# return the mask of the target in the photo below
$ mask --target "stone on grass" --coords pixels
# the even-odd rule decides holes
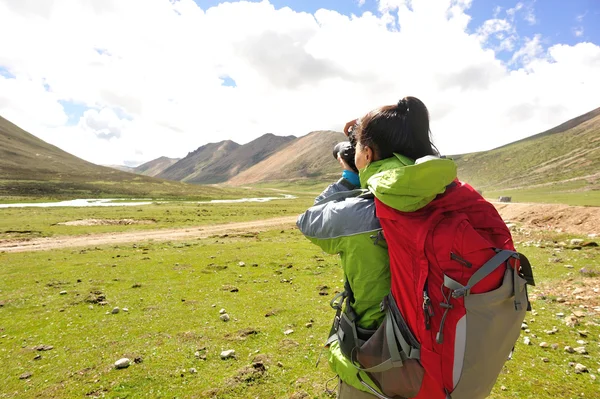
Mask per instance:
[[[576,353],[584,355],[588,353],[585,347],[576,347],[578,348],[574,348],[574,350]]]
[[[65,290],[61,291],[60,290],[60,295],[66,295],[67,293],[67,291],[63,291]]]
[[[33,374],[30,372],[26,372],[22,374],[19,377],[19,379],[25,380],[23,379],[29,379]]]
[[[230,320],[230,316],[226,313],[225,313],[221,315],[220,318],[222,321],[226,322]]]
[[[131,363],[130,359],[126,358],[122,358],[118,360],[114,363],[116,369],[121,369],[129,367]]]
[[[546,342],[542,342],[538,345],[542,348],[548,348],[549,346],[550,345]]]
[[[190,368],[189,371],[192,375],[193,374],[197,373],[197,369],[195,368]]]
[[[244,267],[245,266],[245,262],[242,261],[237,264],[241,267]]]
[[[289,335],[293,333],[294,331],[293,329],[289,329],[285,331],[284,330],[284,335]]]
[[[568,353],[575,353],[574,347],[573,349],[571,346],[565,346],[564,351]]]
[[[551,345],[551,348],[555,350],[559,348],[559,345],[556,343],[555,343]]]
[[[116,314],[119,313],[120,309],[119,307],[114,307],[116,308],[113,308],[111,312],[112,314]]]
[[[576,374],[580,374],[583,373],[588,372],[588,370],[586,366],[578,363],[575,366],[575,372]]]
[[[221,314],[225,314],[226,312],[227,311],[223,308],[221,309],[220,309],[219,313]]]
[[[531,345],[531,341],[529,337],[525,336],[523,340],[524,345]]]
[[[584,241],[583,239],[571,239],[570,241],[570,245],[574,245],[573,246],[577,245],[581,245]]]
[[[521,328],[521,330],[526,330],[528,327],[529,326],[525,323],[522,323]]]
[[[226,350],[221,352],[220,357],[223,361],[224,360],[235,357],[235,350]]]
[[[123,312],[127,312],[130,310],[127,308],[123,308],[122,310]]]

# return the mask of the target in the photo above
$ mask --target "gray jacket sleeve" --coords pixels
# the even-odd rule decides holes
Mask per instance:
[[[343,191],[350,191],[359,188],[359,187],[353,185],[351,182],[344,178],[340,178],[338,181],[328,186],[320,195],[315,198],[314,205],[322,201],[333,194]]]

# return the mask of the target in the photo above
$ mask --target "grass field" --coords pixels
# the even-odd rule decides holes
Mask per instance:
[[[337,256],[325,255],[293,228],[259,233],[177,242],[145,243],[24,253],[0,253],[0,363],[5,371],[0,376],[0,398],[73,398],[84,397],[131,398],[151,397],[178,398],[328,398],[323,386],[331,376],[325,357],[315,366],[333,314],[327,303],[343,286]],[[597,300],[562,302],[556,291],[569,285],[589,289],[600,286],[598,278],[580,275],[579,268],[599,269],[600,249],[588,247],[576,252],[558,244],[571,237],[537,233],[527,236],[518,234],[514,238],[532,261],[539,287],[533,290],[535,315],[527,314],[532,345],[526,347],[520,339],[513,360],[507,363],[491,398],[556,398],[595,397],[600,390],[599,382],[592,379],[600,367],[600,318],[589,303]],[[4,214],[2,222],[18,226],[32,219],[42,226],[43,215],[19,214]],[[578,328],[567,327],[557,313],[571,314],[574,310],[586,312]],[[564,353],[563,346],[579,347],[579,339],[585,339],[588,355]],[[250,211],[260,218],[275,210],[276,201]],[[139,360],[126,369],[115,370],[113,363],[121,357]],[[303,199],[292,202],[280,201],[290,214],[306,205]],[[583,363],[591,373],[575,374],[569,362]],[[235,359],[220,360],[220,351],[235,349]],[[558,350],[539,348],[541,341],[558,344]],[[247,217],[240,214],[232,217],[226,207],[216,218]],[[219,319],[221,307],[232,319],[226,323]],[[173,224],[188,218],[184,207]],[[109,208],[106,212],[133,212],[124,208]],[[37,351],[37,345],[52,345],[52,350]],[[99,296],[104,294],[107,305],[98,305]],[[555,326],[559,329],[554,335],[544,333]],[[121,307],[120,313],[111,314],[113,307]],[[71,210],[64,217],[78,216]],[[32,373],[29,378],[19,379],[25,373]],[[586,329],[586,338],[577,333]],[[55,235],[64,232],[45,230]],[[69,234],[83,233],[72,229]]]
[[[24,239],[28,238],[130,231],[146,229],[172,228],[221,223],[257,220],[301,213],[311,205],[314,199],[314,195],[298,195],[297,199],[283,200],[276,200],[266,203],[257,203],[253,202],[224,204],[197,203],[185,201],[172,201],[139,206],[78,208],[74,207],[40,208],[10,208],[0,209],[0,239],[17,238]],[[91,218],[115,220],[129,219],[147,224],[78,226],[61,225],[57,223],[87,219]],[[280,194],[270,191],[268,195],[275,198]]]

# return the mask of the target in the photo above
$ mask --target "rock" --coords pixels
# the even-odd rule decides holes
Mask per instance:
[[[577,317],[573,315],[571,315],[565,319],[565,324],[569,327],[574,327],[580,324],[580,323]]]
[[[565,346],[564,351],[568,353],[575,353],[574,347],[573,349],[571,346]]]
[[[127,312],[130,310],[127,308],[123,308],[122,310],[123,312]]]
[[[65,290],[61,291],[60,290],[60,295],[66,295],[67,293],[67,291],[63,291]]]
[[[506,391],[507,389],[507,387],[502,385],[500,388],[502,391]]]
[[[555,300],[559,303],[563,303],[566,302],[566,299],[562,297],[559,297]]]
[[[521,328],[521,330],[526,330],[528,327],[529,326],[525,323],[522,323]]]
[[[573,315],[579,318],[582,318],[586,316],[585,312],[581,311],[576,311],[578,310],[574,311],[573,310]]]
[[[579,354],[580,354],[584,355],[588,353],[585,347],[576,347],[578,348],[574,348],[574,351],[578,353]]]
[[[579,340],[576,342],[580,345],[586,345],[587,343],[587,342],[583,340]]]
[[[42,359],[42,355],[40,354],[39,354],[35,356],[34,359],[34,360],[38,360]]]
[[[573,269],[575,267],[572,265],[564,265],[565,268],[569,269]]]
[[[279,367],[284,367],[283,363],[279,361],[277,363],[278,368]]]
[[[29,379],[33,374],[30,372],[26,372],[22,374],[19,377],[19,379],[23,380],[25,379]]]
[[[237,264],[241,267],[244,267],[246,265],[245,262],[242,261]]]
[[[551,345],[551,348],[555,350],[559,348],[559,345],[556,343],[555,343]]]
[[[306,323],[305,326],[307,328],[311,328],[313,325],[313,323],[309,322],[310,323]]]
[[[50,345],[38,345],[33,348],[33,349],[39,351],[48,351],[53,349],[54,347]]]
[[[594,381],[596,380],[596,376],[592,374],[590,374],[590,378]]]
[[[543,342],[538,345],[542,348],[548,348],[549,346],[550,345],[546,342]]]
[[[561,312],[560,313],[556,313],[556,316],[560,318],[566,317],[565,316],[565,314]]]
[[[577,288],[572,291],[572,295],[577,295],[585,292],[586,291],[582,288],[581,287]]]
[[[294,331],[293,329],[289,329],[285,331],[284,330],[284,335],[289,335],[293,333]]]
[[[570,241],[570,245],[577,246],[577,245],[581,245],[584,241],[583,239],[571,239]]]
[[[115,368],[117,369],[121,369],[129,367],[131,363],[130,359],[126,358],[121,358],[114,363]]]
[[[582,247],[597,247],[600,245],[596,242],[592,241],[586,241],[581,244]]]
[[[588,336],[589,332],[585,330],[579,330],[578,332],[580,336],[585,338],[586,337]]]
[[[119,307],[116,307],[112,309],[111,313],[114,314],[118,314],[120,310]]]
[[[523,343],[526,345],[531,345],[531,341],[529,337],[525,336],[523,340]]]
[[[230,320],[230,316],[226,313],[220,316],[220,320],[224,321],[225,322],[226,322]]]
[[[235,350],[226,350],[221,352],[220,357],[223,360],[236,357],[235,356]]]
[[[226,312],[227,311],[223,308],[219,310],[219,314],[225,314]]]
[[[192,375],[193,374],[197,373],[197,369],[195,368],[190,368],[189,371]]]
[[[507,224],[506,225],[506,226],[509,230],[514,231],[516,230],[517,226],[517,225],[513,223],[509,223]]]
[[[546,363],[550,362],[549,358],[544,357],[543,359],[542,357],[542,361],[545,363]]]
[[[588,370],[586,366],[578,363],[578,364],[575,365],[575,372],[576,374],[580,374],[583,373],[588,372]]]

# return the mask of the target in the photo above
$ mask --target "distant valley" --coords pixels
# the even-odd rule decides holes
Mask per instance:
[[[219,190],[228,187],[270,184],[301,181],[319,183],[336,179],[340,173],[339,165],[332,156],[331,150],[336,143],[347,139],[342,133],[333,131],[315,131],[301,137],[279,136],[269,133],[243,145],[228,140],[201,146],[180,159],[161,157],[134,168],[123,166],[102,167],[82,160],[51,145],[20,129],[4,119],[0,118],[0,180],[18,182],[16,191],[35,192],[40,190],[34,182],[45,182],[44,188],[52,192],[50,182],[59,183],[63,190],[86,187],[92,190],[90,181],[104,181],[104,189],[110,181],[129,182],[126,186],[139,187],[149,183],[168,192],[186,187],[208,193],[206,185],[211,185],[211,190]],[[478,189],[495,194],[501,191],[541,189],[568,192],[600,191],[600,107],[549,130],[519,141],[488,151],[450,156],[457,161],[460,179],[468,182]],[[10,195],[11,189],[0,189],[0,195]]]

